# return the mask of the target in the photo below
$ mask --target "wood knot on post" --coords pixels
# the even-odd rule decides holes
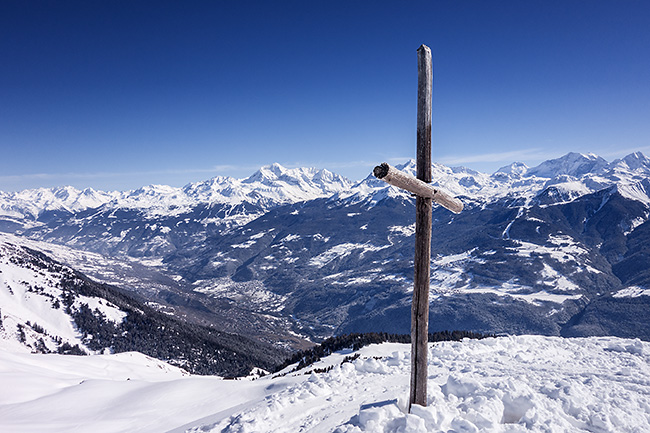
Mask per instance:
[[[375,167],[373,171],[373,174],[376,178],[381,179],[385,178],[388,174],[390,166],[386,163],[381,163],[380,165]]]

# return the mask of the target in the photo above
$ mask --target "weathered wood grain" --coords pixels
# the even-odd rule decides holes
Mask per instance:
[[[427,406],[428,354],[428,331],[431,237],[432,198],[417,196],[416,201],[416,223],[414,269],[414,287],[411,319],[411,336],[412,342],[411,365],[411,384],[409,409],[414,404]],[[422,45],[418,50],[418,95],[417,118],[417,178],[425,184],[431,182],[431,112],[433,77],[431,53],[429,47]]]
[[[443,190],[418,179],[409,174],[400,171],[386,163],[382,163],[374,168],[373,173],[377,178],[397,187],[411,192],[417,196],[426,198],[430,198],[435,202],[441,205],[447,209],[455,213],[459,213],[463,210],[463,205],[461,201]]]

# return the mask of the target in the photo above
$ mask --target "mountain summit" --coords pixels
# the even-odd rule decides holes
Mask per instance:
[[[589,174],[598,174],[609,165],[607,161],[597,155],[591,154],[583,154],[571,152],[562,157],[546,161],[535,167],[529,169],[525,174],[528,176],[535,176],[549,178],[554,178],[561,175],[566,175],[574,177],[580,177]]]

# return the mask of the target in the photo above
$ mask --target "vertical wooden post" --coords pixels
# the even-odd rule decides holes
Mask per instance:
[[[416,196],[416,228],[414,270],[414,285],[411,320],[411,337],[412,341],[411,358],[411,379],[409,409],[414,404],[425,406],[427,405],[428,353],[429,286],[430,282],[431,234],[432,222],[432,198]],[[417,178],[427,183],[431,182],[431,121],[433,74],[431,51],[428,46],[422,45],[418,50],[418,96],[417,119]]]

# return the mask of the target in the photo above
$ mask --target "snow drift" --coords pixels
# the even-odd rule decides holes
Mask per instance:
[[[428,407],[414,407],[409,415],[405,410],[408,389],[410,361],[408,345],[389,343],[365,347],[357,352],[347,351],[338,352],[300,371],[263,377],[236,381],[186,375],[179,370],[138,354],[102,355],[87,357],[0,353],[0,430],[15,432],[68,432],[73,431],[114,432],[295,432],[300,431],[350,433],[365,432],[642,432],[650,430],[650,343],[612,337],[566,339],[555,337],[517,336],[430,344],[429,362]]]

